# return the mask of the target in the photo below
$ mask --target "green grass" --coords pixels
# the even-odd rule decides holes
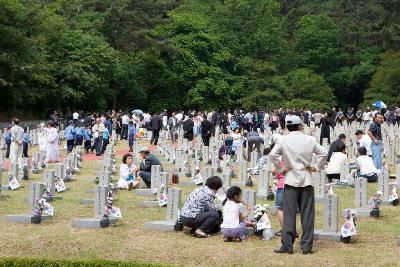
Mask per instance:
[[[43,173],[36,175],[31,174],[31,180],[22,182],[26,188],[13,192],[2,192],[11,195],[10,199],[1,202],[0,217],[0,257],[34,257],[52,259],[126,260],[142,263],[154,263],[184,266],[320,266],[366,265],[375,266],[400,266],[399,254],[400,250],[394,237],[400,234],[400,207],[382,207],[383,216],[378,219],[358,219],[357,224],[357,235],[354,243],[350,244],[328,241],[315,241],[314,246],[314,254],[305,256],[301,255],[299,240],[295,242],[295,255],[278,255],[273,253],[273,249],[280,246],[280,239],[276,238],[270,241],[263,241],[256,237],[251,237],[242,243],[223,243],[220,234],[207,239],[194,239],[186,231],[167,233],[143,231],[143,224],[148,221],[165,219],[165,208],[138,208],[137,202],[148,198],[135,196],[135,192],[119,191],[115,205],[121,209],[123,217],[118,226],[104,229],[75,229],[70,226],[73,218],[93,217],[93,208],[79,205],[79,199],[92,197],[86,190],[94,187],[92,172],[96,161],[85,161],[77,180],[66,184],[72,190],[58,195],[63,195],[63,200],[54,202],[55,214],[53,219],[38,225],[21,225],[8,223],[3,219],[6,214],[27,213],[27,204],[23,199],[27,197],[28,185],[33,181],[42,181]],[[340,210],[354,207],[354,188],[334,188],[334,192],[339,196]],[[316,229],[322,227],[322,205],[317,203]],[[277,218],[269,216],[274,229],[279,230]],[[377,190],[377,183],[368,185],[370,195]],[[192,188],[182,188],[184,202]],[[117,149],[126,149],[127,145],[125,141],[118,143]],[[345,219],[339,216],[339,227]],[[300,222],[297,228],[301,232]]]

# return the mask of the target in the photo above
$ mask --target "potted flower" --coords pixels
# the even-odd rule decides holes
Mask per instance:
[[[48,203],[47,204],[46,199],[42,198],[35,200],[35,208],[33,212],[33,215],[31,219],[31,223],[35,224],[39,224],[41,221],[42,216],[43,212],[49,215],[53,216],[53,212],[54,210],[52,206]]]
[[[253,225],[255,233],[255,235],[261,236],[262,235],[263,236],[262,240],[269,240],[273,238],[274,237],[274,233],[271,225],[268,218],[267,213],[270,212],[270,206],[266,204],[262,205],[261,204],[257,204],[254,208],[253,214],[254,216],[254,220]]]
[[[380,209],[379,209],[382,202],[382,193],[381,191],[377,191],[375,195],[368,201],[368,207],[371,209],[370,216],[376,218],[380,217]]]

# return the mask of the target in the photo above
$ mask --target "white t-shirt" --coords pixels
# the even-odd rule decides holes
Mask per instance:
[[[371,113],[372,112],[367,112],[367,111],[363,113],[363,119],[364,121],[368,121],[370,119]]]
[[[237,203],[228,199],[223,207],[223,223],[221,224],[221,228],[239,228],[239,216],[241,209],[241,203]]]
[[[75,120],[79,119],[79,113],[75,112],[73,114],[73,119]]]
[[[368,174],[372,174],[377,173],[377,170],[373,162],[372,158],[366,155],[362,155],[362,156],[357,157],[357,163],[358,167],[360,170],[360,174],[363,175]]]
[[[341,173],[342,166],[343,166],[347,159],[347,155],[341,152],[333,152],[329,163],[326,169],[326,173],[329,174],[337,174]]]
[[[121,119],[123,125],[124,124],[129,124],[129,117],[127,115],[123,115]]]
[[[371,147],[371,143],[372,141],[368,135],[363,135],[363,136],[359,141],[359,146],[361,147],[365,147],[367,150],[367,155],[372,155]]]

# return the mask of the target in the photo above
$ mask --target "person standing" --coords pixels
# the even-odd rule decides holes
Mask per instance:
[[[152,137],[149,144],[154,145],[152,144],[157,145],[159,136],[159,133],[161,129],[162,125],[162,118],[160,115],[156,114],[155,113],[152,117],[151,121]]]
[[[32,138],[30,134],[27,126],[26,125],[22,128],[24,129],[23,140],[23,157],[28,158],[29,158],[28,153],[29,146],[32,144]]]
[[[204,146],[209,146],[209,141],[212,135],[213,131],[213,124],[208,120],[206,115],[203,115],[203,120],[200,125],[201,129],[201,135],[203,142]]]
[[[377,112],[374,117],[374,121],[370,127],[369,132],[368,130],[368,135],[372,141],[371,144],[371,148],[372,158],[375,166],[378,170],[382,170],[382,138],[381,125],[383,122],[383,117],[381,113]]]
[[[127,114],[123,114],[122,118],[121,119],[122,126],[121,135],[121,140],[123,139],[127,140],[128,138],[128,132],[129,116]]]
[[[44,160],[48,163],[53,163],[60,162],[59,147],[58,148],[59,142],[59,135],[58,131],[55,127],[55,124],[51,119],[48,123],[48,129],[46,129],[47,133],[46,138],[46,160]]]
[[[9,158],[10,154],[10,151],[11,141],[12,143],[11,138],[11,129],[12,125],[11,125],[7,127],[5,131],[4,136],[3,136],[5,141],[6,147],[6,158]]]
[[[67,140],[67,152],[69,153],[73,150],[75,142],[76,133],[75,129],[73,125],[74,125],[73,121],[69,121],[69,123],[68,127],[66,127],[64,132],[66,140]]]
[[[23,145],[23,136],[24,132],[23,128],[19,126],[20,121],[16,118],[14,118],[12,122],[13,126],[11,128],[11,135],[10,156],[10,162],[13,163],[18,163],[20,167],[21,169],[23,165],[22,163]]]
[[[324,144],[323,143],[323,139],[326,138],[328,139],[328,144],[330,144],[330,129],[331,123],[330,118],[329,118],[327,113],[326,112],[320,120],[322,122],[320,123],[321,127],[320,140],[320,145]]]
[[[174,111],[171,116],[168,120],[169,131],[172,143],[175,143],[177,139],[177,128],[178,122],[176,116],[175,118],[176,114]]]
[[[342,126],[343,125],[344,115],[343,111],[341,109],[340,107],[337,113],[336,120],[338,124]]]
[[[322,146],[318,144],[314,138],[301,133],[302,125],[300,117],[293,115],[287,117],[285,123],[288,130],[289,134],[277,141],[270,154],[270,158],[277,171],[283,173],[285,182],[283,194],[283,219],[282,238],[281,240],[282,246],[273,252],[278,253],[285,253],[292,254],[296,233],[296,218],[297,210],[299,210],[303,233],[301,237],[301,247],[304,255],[312,253],[314,229],[315,212],[314,191],[311,172],[315,171],[319,168],[323,168],[326,162],[327,152]],[[317,154],[317,162],[316,167],[311,167],[313,154]],[[281,156],[284,163],[282,167],[281,163]]]
[[[182,127],[184,133],[183,138],[189,139],[188,140],[188,141],[192,141],[193,139],[194,133],[193,131],[194,123],[192,119],[192,115],[190,114],[189,113],[189,117],[183,122]]]
[[[103,137],[103,133],[105,128],[103,123],[102,123],[100,118],[98,118],[96,119],[96,123],[92,128],[92,132],[94,136],[94,143],[91,151],[92,153],[94,148],[96,151],[96,156],[101,156],[101,152]]]

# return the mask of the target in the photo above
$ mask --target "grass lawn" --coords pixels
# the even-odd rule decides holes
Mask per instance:
[[[38,225],[22,225],[7,223],[4,219],[5,214],[14,214],[27,213],[27,204],[24,200],[27,196],[29,185],[32,181],[42,181],[43,173],[36,175],[30,174],[30,181],[21,181],[25,188],[12,192],[1,192],[11,195],[10,199],[0,202],[0,257],[10,256],[19,257],[41,257],[55,259],[71,258],[78,259],[103,259],[130,260],[149,263],[157,263],[184,266],[320,266],[368,265],[373,266],[400,266],[400,249],[394,236],[400,235],[400,207],[383,207],[381,211],[383,215],[380,219],[358,219],[357,224],[357,234],[355,242],[351,244],[327,241],[315,241],[314,246],[314,254],[305,256],[301,254],[299,241],[295,241],[295,255],[277,255],[272,251],[280,246],[280,239],[276,238],[271,241],[263,241],[256,237],[251,237],[242,243],[223,243],[220,234],[207,239],[195,239],[185,231],[168,233],[143,231],[143,224],[148,221],[165,219],[165,208],[137,208],[137,202],[147,198],[135,196],[135,192],[119,191],[116,198],[115,206],[121,208],[123,217],[116,227],[88,230],[71,228],[71,222],[75,217],[93,217],[93,207],[79,205],[80,198],[91,198],[91,194],[85,191],[94,187],[92,173],[96,161],[84,161],[81,173],[75,176],[77,180],[66,184],[72,191],[59,194],[64,199],[54,202],[55,214],[53,219]],[[340,210],[354,207],[354,188],[334,188],[334,192],[339,195]],[[322,205],[317,203],[316,228],[322,228]],[[117,146],[116,150],[127,149],[127,142],[122,140]],[[183,187],[183,201],[185,201],[192,188]],[[369,185],[369,196],[377,190],[377,183]],[[277,218],[270,216],[274,229],[279,230]],[[345,221],[340,214],[339,226]],[[301,233],[300,222],[297,228]],[[3,181],[7,178],[3,172]],[[122,160],[118,157],[118,165]],[[31,154],[35,147],[29,153]]]

